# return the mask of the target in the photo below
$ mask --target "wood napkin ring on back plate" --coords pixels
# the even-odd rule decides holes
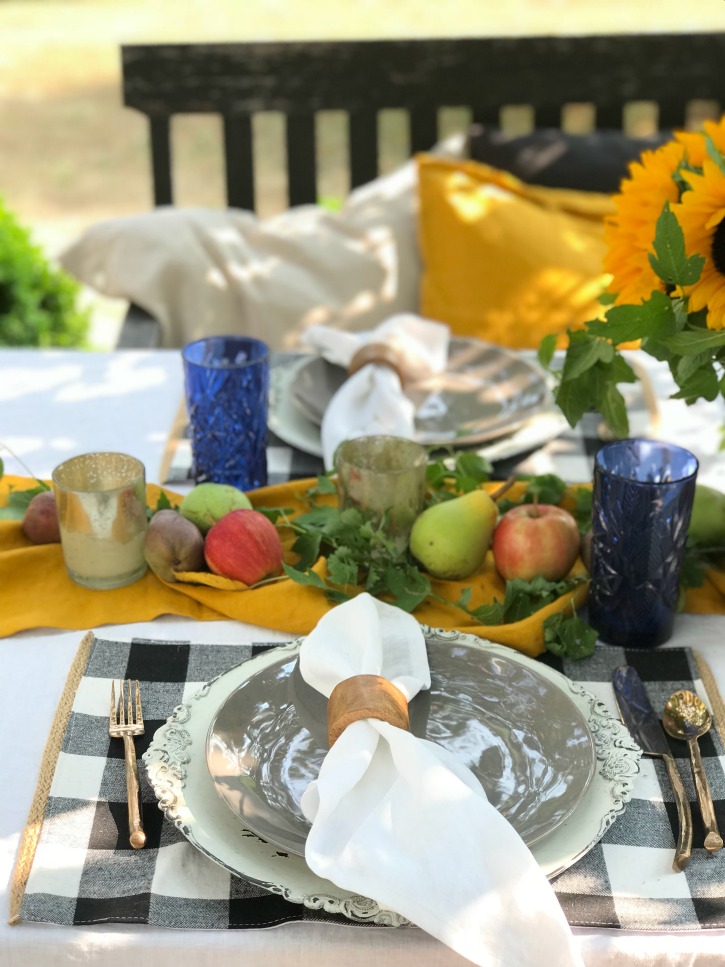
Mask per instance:
[[[404,694],[388,680],[376,675],[360,674],[337,683],[329,698],[327,716],[329,745],[331,747],[344,730],[355,721],[368,718],[380,719],[409,732],[408,704]]]
[[[405,382],[404,369],[399,352],[391,346],[383,343],[371,343],[362,346],[354,354],[347,368],[348,377],[352,375],[366,365],[371,364],[387,366],[396,372],[402,384]]]

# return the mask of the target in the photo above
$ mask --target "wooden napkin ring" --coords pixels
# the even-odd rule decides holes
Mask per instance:
[[[347,375],[351,376],[365,365],[371,364],[388,366],[397,374],[402,384],[404,380],[404,369],[398,351],[391,346],[383,343],[370,343],[359,348],[353,356],[348,366]]]
[[[368,718],[374,718],[386,721],[399,728],[409,731],[408,704],[405,695],[388,680],[380,676],[360,674],[341,681],[333,690],[328,701],[328,740],[331,747],[344,730],[355,721]]]

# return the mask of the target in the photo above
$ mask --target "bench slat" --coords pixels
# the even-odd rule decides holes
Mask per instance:
[[[312,114],[296,115],[286,117],[287,176],[288,182],[288,202],[291,207],[317,201],[316,150],[315,120]]]
[[[350,175],[349,179],[351,188],[357,187],[376,178],[379,168],[379,147],[378,116],[376,111],[351,113],[348,120],[348,161]]]
[[[255,210],[255,196],[252,123],[249,116],[226,116],[223,120],[227,202],[230,206],[251,210]]]

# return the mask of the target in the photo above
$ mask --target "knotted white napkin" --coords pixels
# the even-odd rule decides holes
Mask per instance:
[[[332,469],[335,449],[343,440],[364,435],[384,434],[412,438],[415,412],[412,402],[406,397],[399,375],[387,365],[368,363],[348,378],[329,403],[323,416],[321,434],[324,461],[327,469]],[[446,370],[448,355],[449,330],[445,325],[427,320],[413,314],[394,315],[372,331],[364,333],[345,332],[321,326],[310,327],[305,334],[305,344],[331,362],[347,368],[358,350],[364,346],[375,344],[387,346],[394,350],[407,379],[420,379]]]
[[[443,747],[379,720],[366,718],[349,724],[326,756],[318,777],[303,794],[302,809],[312,825],[304,857],[312,871],[345,889],[370,898],[410,920],[476,964],[492,967],[529,967],[582,965],[568,925],[548,880],[515,830],[489,803],[475,775]],[[328,697],[339,681],[358,674],[374,674],[388,679],[411,700],[422,689],[431,687],[424,636],[414,617],[365,593],[327,613],[301,646],[300,671],[307,682]]]

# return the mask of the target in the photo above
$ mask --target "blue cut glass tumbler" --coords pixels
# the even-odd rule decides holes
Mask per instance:
[[[698,462],[694,455],[685,449],[667,443],[642,439],[630,439],[612,442],[599,449],[595,460],[592,517],[591,586],[589,596],[589,620],[603,642],[628,647],[655,647],[671,637],[678,603],[680,573],[694,497]]]
[[[269,348],[264,342],[253,338],[229,336],[214,336],[186,344],[182,351],[185,377],[186,404],[190,425],[193,465],[192,472],[197,483],[208,482],[228,484],[245,491],[267,485],[266,441],[269,386]]]

